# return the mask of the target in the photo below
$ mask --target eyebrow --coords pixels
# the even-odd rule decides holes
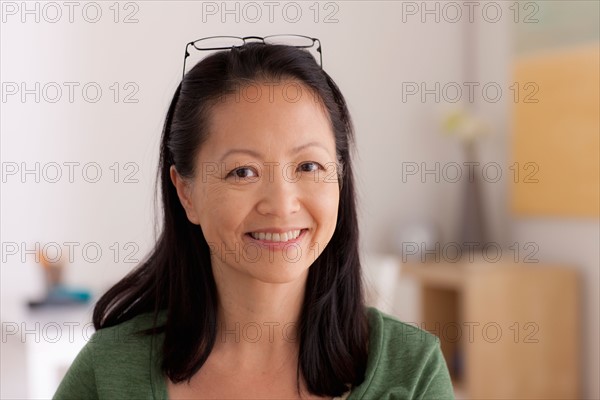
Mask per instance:
[[[261,158],[262,155],[258,152],[250,149],[237,149],[233,148],[235,149],[231,149],[224,153],[220,160],[221,163],[225,158],[234,153],[248,154],[256,158]],[[329,153],[328,149],[325,146],[318,142],[310,142],[299,146],[292,149],[289,154],[295,154],[306,148],[314,146],[319,147],[323,149],[328,153]]]

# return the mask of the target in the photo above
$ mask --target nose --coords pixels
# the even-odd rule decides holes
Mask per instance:
[[[263,215],[267,215],[284,218],[299,211],[300,209],[300,203],[298,190],[299,188],[298,184],[284,177],[280,169],[275,168],[270,175],[264,177],[260,190],[260,197],[256,208],[258,212]]]

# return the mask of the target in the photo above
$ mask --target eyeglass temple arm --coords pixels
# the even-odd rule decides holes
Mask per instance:
[[[321,69],[323,69],[322,51],[321,43],[319,39],[313,38],[314,42],[315,40],[317,44],[317,49],[316,49],[319,54],[320,62]]]
[[[182,77],[182,81],[185,75],[185,69],[187,57],[190,55],[188,51],[188,48],[191,43],[187,43],[189,44],[186,44],[184,58],[183,66]]]

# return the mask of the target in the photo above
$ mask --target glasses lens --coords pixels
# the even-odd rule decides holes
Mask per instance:
[[[287,45],[297,47],[311,47],[315,44],[312,38],[307,37],[295,35],[274,35],[263,38],[266,44],[270,44]]]
[[[220,36],[216,37],[204,38],[198,41],[194,42],[194,46],[199,50],[221,49],[225,49],[237,46],[241,46],[244,44],[244,40],[242,38],[225,36]]]
[[[317,63],[321,67],[321,56],[319,47],[316,41],[309,37],[297,35],[272,35],[264,38],[264,42],[267,44],[285,45],[292,46],[303,49],[309,52],[315,59]]]

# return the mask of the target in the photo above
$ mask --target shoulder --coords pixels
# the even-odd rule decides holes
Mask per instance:
[[[149,367],[153,358],[153,352],[158,352],[161,343],[160,335],[143,334],[143,331],[154,327],[154,313],[145,313],[136,316],[129,320],[114,326],[97,330],[88,343],[92,350],[96,367],[96,377],[108,380],[116,378],[123,374],[127,375],[138,374],[145,376],[149,371]],[[102,366],[109,368],[100,368]],[[157,323],[161,322],[160,318]]]
[[[70,367],[62,381],[54,397],[55,399],[80,398],[112,398],[121,397],[125,394],[136,394],[151,392],[152,388],[153,374],[157,374],[156,356],[161,342],[158,335],[146,335],[140,332],[150,328],[154,325],[154,317],[152,313],[138,315],[129,320],[114,326],[98,330],[91,336]]]
[[[92,347],[101,349],[128,347],[132,345],[141,345],[146,346],[151,338],[151,335],[143,334],[143,331],[154,327],[154,313],[142,313],[126,321],[116,325],[98,330],[92,335],[88,343]],[[159,325],[162,321],[164,314],[160,312],[157,322]]]
[[[355,395],[350,399],[361,398],[375,398],[386,399],[423,398],[450,399],[454,398],[451,380],[440,346],[439,339],[434,335],[417,327],[404,322],[375,308],[367,308],[369,323],[369,351],[367,367],[364,382],[353,391]]]
[[[439,346],[439,338],[435,335],[417,327],[400,320],[375,308],[370,307],[368,310],[370,339],[378,342],[380,349],[384,351],[381,355],[384,356],[391,355],[395,357],[421,357],[426,353],[433,351]]]

